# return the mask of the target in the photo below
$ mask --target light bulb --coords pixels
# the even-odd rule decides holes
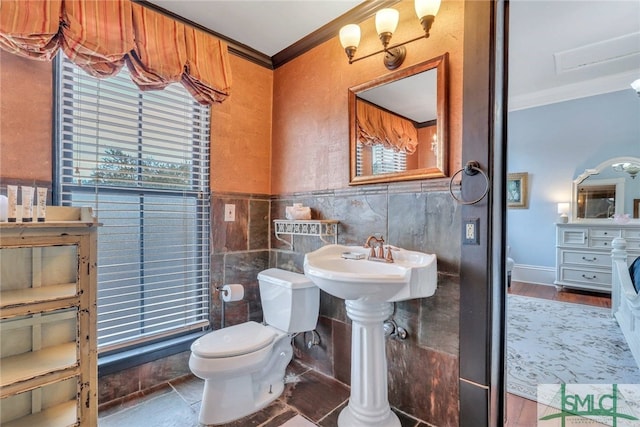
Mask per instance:
[[[399,13],[397,10],[389,8],[379,10],[376,14],[375,20],[376,28],[378,35],[385,33],[389,33],[393,34],[397,27],[399,19]]]
[[[434,16],[438,13],[438,11],[442,0],[415,0],[415,4],[414,4],[417,16],[421,19],[429,15]]]
[[[361,35],[360,27],[355,24],[350,24],[341,28],[339,34],[340,41],[342,45],[345,49],[350,47],[357,48],[359,44]]]

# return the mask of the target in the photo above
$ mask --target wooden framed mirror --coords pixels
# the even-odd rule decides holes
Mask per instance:
[[[377,183],[447,177],[448,172],[448,107],[447,102],[448,84],[447,73],[448,53],[443,55],[356,86],[349,89],[350,185]]]

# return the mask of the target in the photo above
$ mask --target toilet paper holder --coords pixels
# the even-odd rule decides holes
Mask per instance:
[[[228,292],[227,290],[223,289],[223,287],[221,286],[217,286],[216,285],[215,290],[219,292],[220,296],[221,306],[221,318],[220,327],[221,329],[225,327],[225,303],[222,297],[222,296]]]
[[[221,303],[221,323],[220,327],[223,328],[225,327],[225,306],[226,298],[231,292],[230,286],[234,285],[224,285],[222,286],[216,286],[214,289],[219,292]],[[245,295],[243,295],[239,298],[241,298]],[[237,285],[240,286],[242,285]]]
[[[216,287],[216,290],[218,290],[224,302],[238,301],[244,298],[244,289],[243,285],[239,284],[226,284],[221,287]]]

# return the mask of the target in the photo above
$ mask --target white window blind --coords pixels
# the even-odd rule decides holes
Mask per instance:
[[[62,56],[59,60],[57,121],[58,131],[57,197],[61,205],[92,206],[103,226],[98,230],[98,345],[100,351],[111,350],[162,337],[169,336],[205,326],[208,321],[210,204],[209,199],[209,107],[198,105],[181,85],[170,85],[166,90],[141,92],[131,81],[125,68],[117,76],[106,79],[94,79]]]
[[[356,172],[358,176],[365,175],[364,170],[363,157],[364,159],[363,150],[369,149],[371,155],[372,173],[373,175],[386,173],[401,172],[406,170],[406,153],[402,152],[398,152],[392,149],[387,148],[380,144],[365,147],[361,144],[357,144],[357,151]]]

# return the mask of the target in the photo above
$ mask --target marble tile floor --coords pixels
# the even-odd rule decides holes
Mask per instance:
[[[336,427],[340,410],[348,404],[349,388],[340,382],[293,361],[287,371],[288,382],[282,395],[265,409],[239,420],[224,425],[223,427]],[[189,377],[176,382],[171,382],[164,387],[143,397],[100,411],[97,427],[199,427],[198,421],[203,381],[195,377]],[[403,427],[427,427],[427,424],[396,411]]]

